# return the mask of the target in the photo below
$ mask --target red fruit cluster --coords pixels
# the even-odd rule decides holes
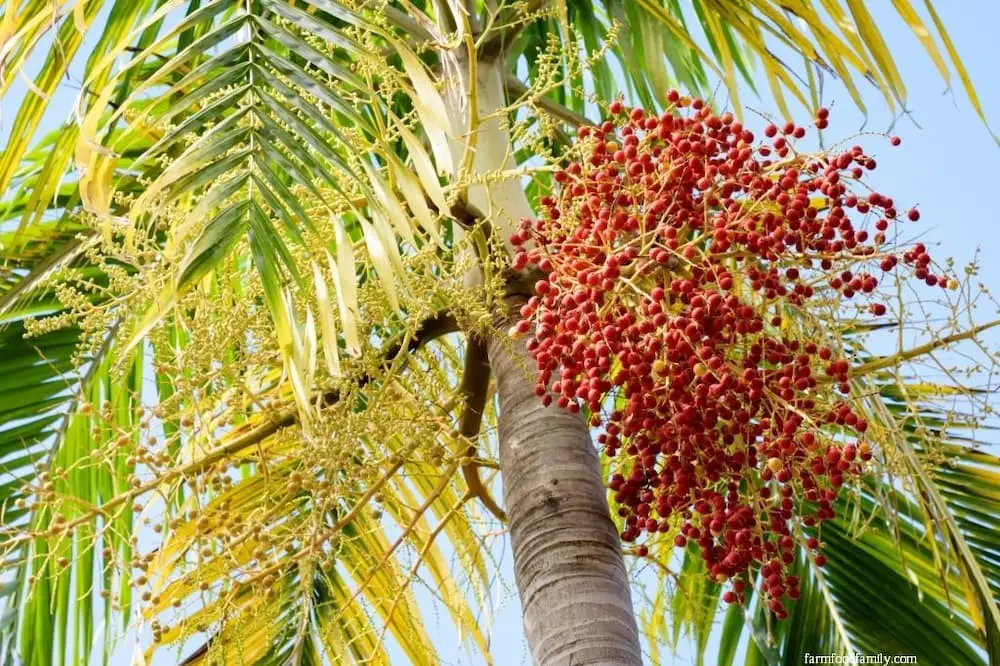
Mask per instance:
[[[612,103],[613,120],[579,131],[578,159],[556,173],[553,195],[542,198],[543,213],[514,234],[516,270],[535,265],[546,275],[523,310],[514,332],[526,335],[538,369],[537,395],[573,412],[587,408],[605,454],[617,458],[610,486],[624,522],[623,541],[631,542],[674,531],[677,546],[697,545],[714,580],[733,582],[724,599],[742,603],[747,583],[759,574],[764,597],[777,618],[787,614],[782,599],[798,597],[798,581],[787,573],[797,547],[806,547],[820,566],[818,525],[834,516],[839,489],[872,455],[864,437],[868,424],[849,399],[850,362],[836,352],[820,316],[840,299],[875,294],[881,271],[893,271],[900,260],[914,267],[914,275],[932,285],[949,282],[930,273],[930,259],[920,243],[898,256],[888,245],[885,233],[897,213],[893,200],[874,191],[862,197],[850,190],[876,162],[859,147],[830,154],[799,155],[793,142],[807,133],[795,124],[765,127],[763,144],[728,112],[717,116],[702,102],[669,93],[673,108],[657,117]],[[851,219],[875,220],[873,236]],[[870,312],[884,315],[886,306],[871,301]]]

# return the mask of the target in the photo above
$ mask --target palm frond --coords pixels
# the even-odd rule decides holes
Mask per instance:
[[[726,105],[741,111],[740,90],[746,88],[756,93],[761,77],[786,120],[793,119],[787,101],[789,97],[809,110],[820,107],[818,81],[823,75],[841,80],[857,107],[865,112],[868,90],[881,96],[892,112],[905,108],[908,92],[892,53],[869,10],[861,0],[829,0],[786,3],[769,0],[697,0],[689,4],[673,0],[604,0],[597,2],[569,0],[564,15],[533,2],[534,11],[512,18],[518,38],[512,44],[511,59],[526,58],[528,79],[541,85],[553,101],[579,113],[585,112],[588,102],[581,75],[564,66],[555,78],[545,59],[549,35],[557,32],[574,40],[574,46],[595,55],[586,67],[598,99],[608,101],[621,90],[647,108],[664,108],[667,89],[678,86],[697,96],[712,97],[716,83],[722,83],[730,100]],[[892,2],[896,15],[913,32],[945,85],[958,84],[985,125],[985,112],[958,52],[930,1],[924,4],[925,17],[907,0]],[[798,63],[805,63],[805,71],[797,71]]]

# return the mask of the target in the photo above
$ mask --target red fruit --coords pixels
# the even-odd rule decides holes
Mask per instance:
[[[907,216],[909,220],[915,222],[920,219],[920,213],[916,208],[912,208],[907,211]]]
[[[573,412],[588,407],[588,421],[613,471],[614,508],[624,522],[623,541],[634,542],[645,533],[668,532],[678,519],[682,525],[674,545],[701,550],[713,581],[775,577],[764,590],[779,619],[787,614],[779,599],[798,595],[798,586],[788,575],[795,560],[795,525],[813,529],[836,516],[837,488],[855,480],[872,451],[861,440],[869,425],[851,408],[848,361],[820,342],[796,339],[777,315],[786,308],[825,307],[831,291],[812,285],[829,285],[845,298],[872,293],[868,308],[876,317],[888,312],[877,296],[876,266],[890,272],[901,259],[909,270],[900,276],[946,286],[948,281],[931,273],[926,247],[919,244],[898,255],[886,253],[885,232],[896,213],[892,199],[880,193],[859,195],[851,190],[875,164],[859,145],[830,155],[796,155],[776,125],[765,127],[766,147],[729,114],[715,115],[705,103],[668,92],[673,108],[659,118],[624,108],[619,100],[608,105],[613,118],[597,128],[600,141],[582,143],[575,162],[560,165],[552,191],[540,199],[541,216],[518,227],[515,268],[537,267],[544,275],[514,330],[529,332],[528,349],[539,368],[535,387],[544,402]],[[832,443],[822,432],[827,425],[845,433],[851,443]],[[804,544],[822,565],[818,539],[811,536]],[[784,134],[801,138],[805,128],[789,123]],[[863,214],[876,214],[872,241]],[[814,120],[824,128],[829,113],[822,108]],[[764,485],[743,483],[756,470]],[[742,604],[742,591],[734,581],[732,599]]]
[[[891,145],[894,146],[898,146],[901,144],[901,140],[899,136],[892,136],[889,140]]]

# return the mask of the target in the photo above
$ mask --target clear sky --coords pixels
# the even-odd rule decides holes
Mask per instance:
[[[895,14],[888,0],[867,2],[885,35],[907,85],[910,116],[897,119],[892,132],[902,137],[902,146],[893,149],[876,137],[863,142],[874,149],[879,166],[872,180],[903,207],[919,203],[924,240],[939,243],[935,257],[953,256],[960,265],[972,258],[977,248],[982,248],[980,280],[1000,288],[1000,213],[1000,151],[954,80],[953,91],[947,90],[914,36]],[[1000,23],[1000,0],[938,0],[935,4],[963,58],[994,128],[1000,131],[1000,76],[997,72],[1000,50],[997,28]],[[876,90],[867,89],[870,111],[867,123],[839,83],[826,80],[824,103],[833,109],[833,121],[827,134],[832,140],[864,129],[879,132],[887,131],[893,122]],[[523,642],[517,601],[510,596],[508,587],[495,593],[501,610],[492,624],[492,642],[498,666],[530,664]],[[455,648],[456,637],[444,617],[428,622],[428,631],[439,631],[441,656],[450,664],[477,664]],[[76,91],[67,86],[45,121],[50,129],[67,119]],[[4,144],[24,86],[16,86],[3,102],[0,141]],[[682,644],[675,655],[662,655],[663,664],[694,664],[690,647]],[[749,92],[742,98],[746,105],[777,115],[763,88],[764,100],[754,100]],[[510,582],[510,550],[504,550],[503,563]],[[981,321],[997,316],[984,311],[978,316]],[[755,126],[754,116],[747,114],[747,126]],[[119,650],[113,663],[124,658]]]

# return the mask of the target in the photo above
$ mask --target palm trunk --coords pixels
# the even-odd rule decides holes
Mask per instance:
[[[516,582],[522,606],[527,641],[537,666],[636,666],[643,663],[619,538],[609,512],[597,454],[584,419],[554,406],[542,407],[527,369],[532,361],[522,342],[495,339],[490,342],[489,353],[500,396],[499,439],[504,504],[508,515]]]
[[[527,641],[536,666],[636,666],[641,664],[641,654],[619,539],[610,515],[596,451],[583,418],[557,408],[544,408],[536,395],[529,370],[533,361],[522,343],[498,338],[489,341],[489,355],[500,398],[499,432],[501,476],[513,550],[515,577],[521,601]],[[476,81],[470,81],[464,66],[449,88],[449,110],[456,137],[450,148],[456,165],[461,159],[470,123],[468,101],[472,85],[476,87],[479,118],[472,169],[475,173],[494,174],[489,183],[469,187],[468,202],[487,216],[494,232],[506,242],[519,219],[533,214],[517,176],[497,181],[496,173],[514,168],[510,135],[504,114],[495,114],[504,104],[502,58],[478,61]]]

